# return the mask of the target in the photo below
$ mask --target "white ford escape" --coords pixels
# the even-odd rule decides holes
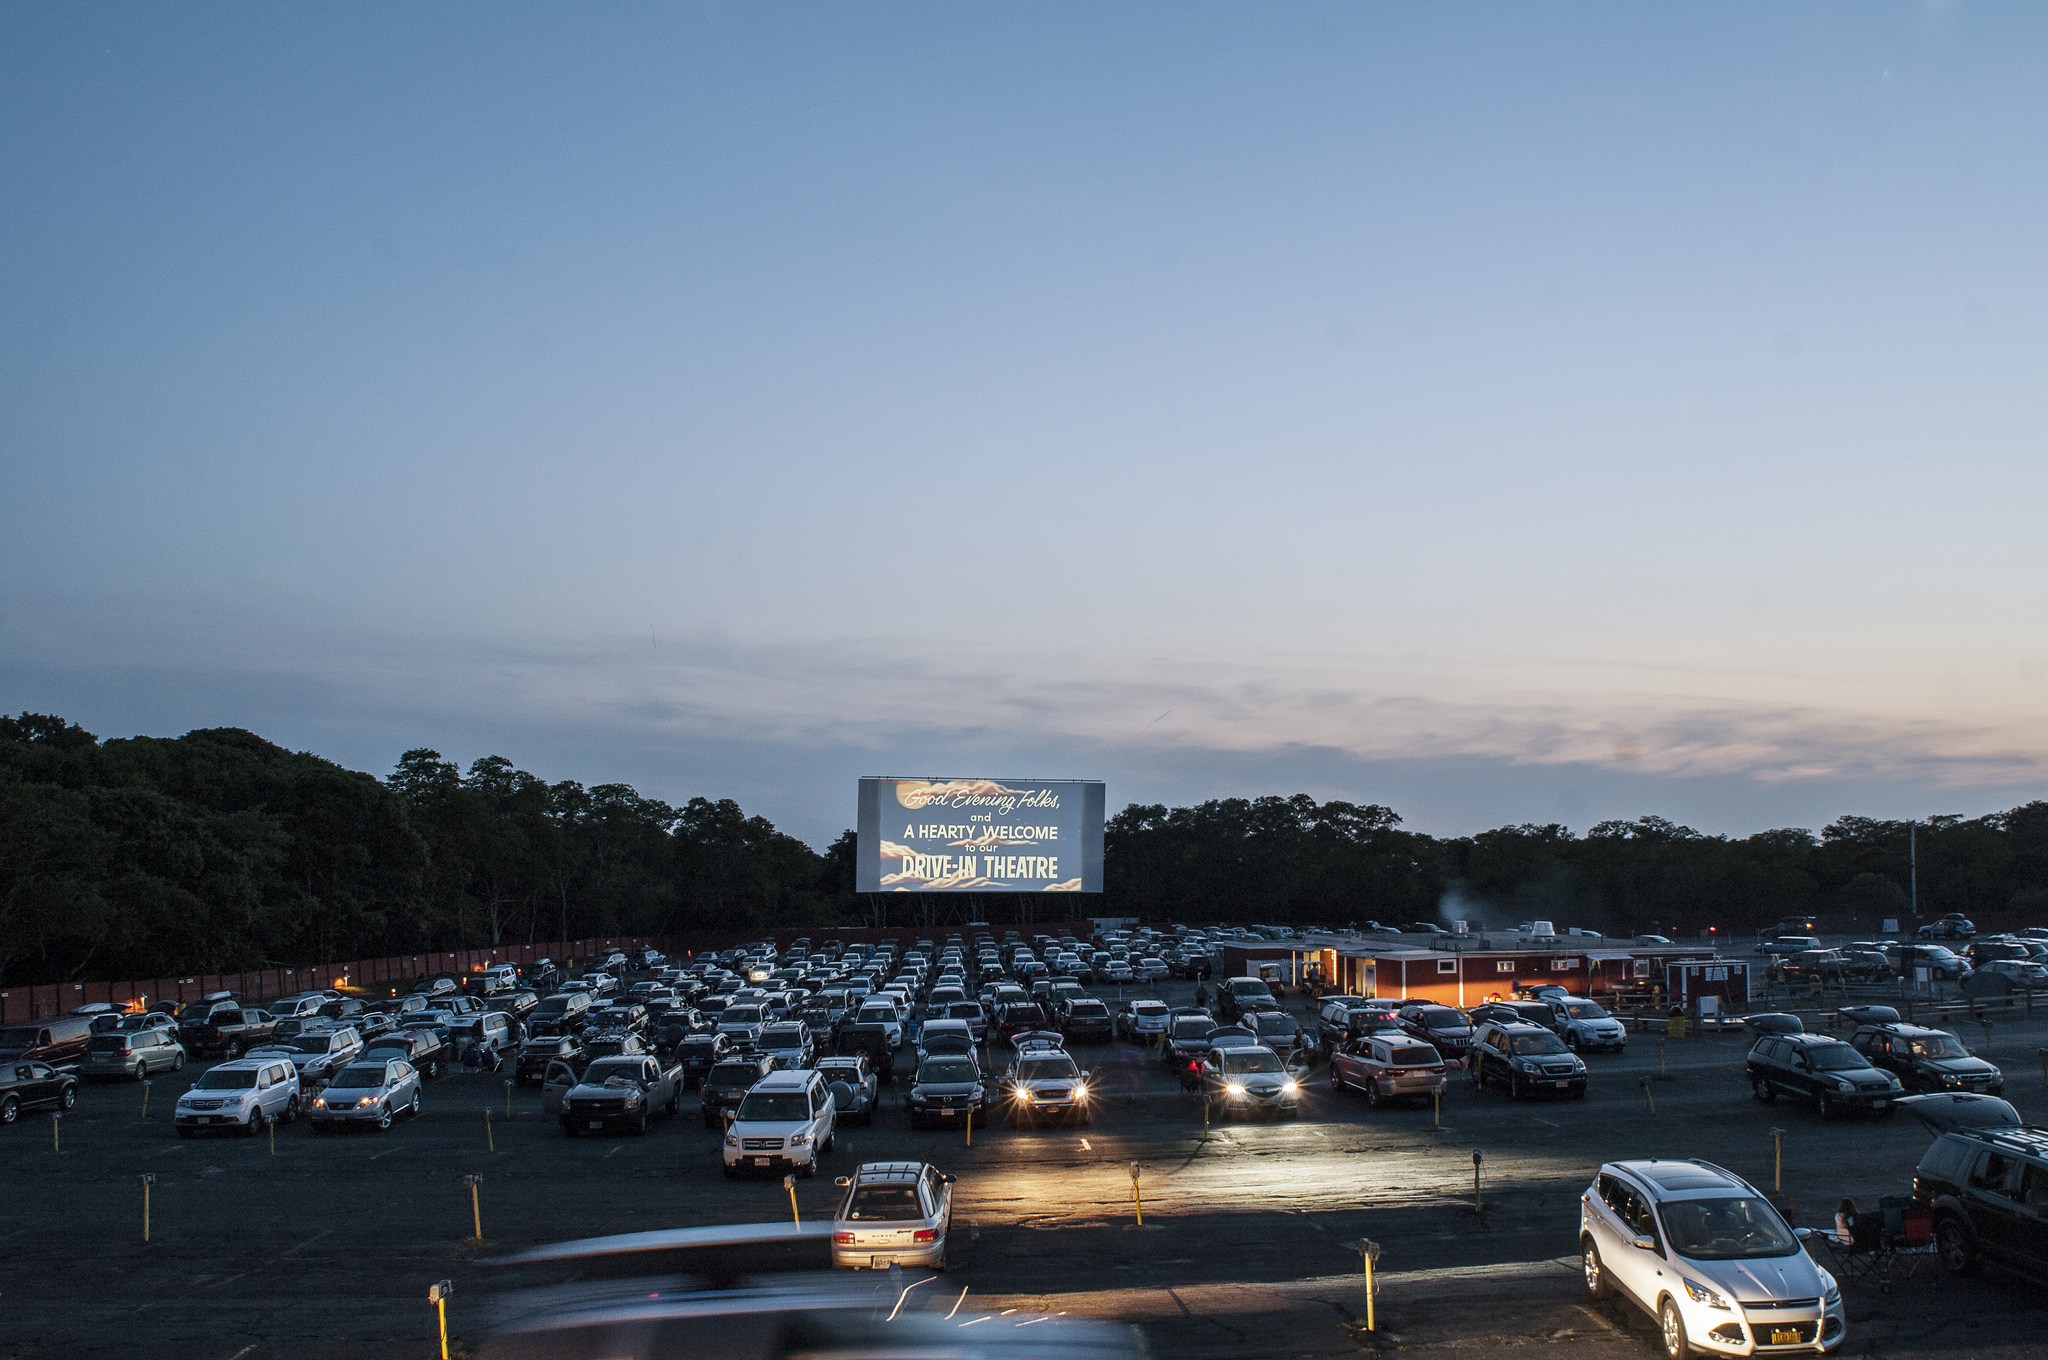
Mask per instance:
[[[1838,1348],[1845,1336],[1845,1313],[1837,1280],[1808,1256],[1802,1243],[1810,1230],[1791,1228],[1764,1195],[1731,1173],[1703,1161],[1644,1160],[1604,1164],[1581,1200],[1581,1256],[1587,1288],[1596,1300],[1621,1294],[1656,1320],[1667,1360],[1683,1360],[1694,1354],[1824,1353]]]

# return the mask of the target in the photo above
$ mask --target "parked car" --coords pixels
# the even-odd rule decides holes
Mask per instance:
[[[989,1090],[979,1063],[972,1053],[964,1054],[939,1054],[923,1058],[903,1100],[912,1129],[934,1126],[942,1127],[964,1124],[972,1114],[985,1120],[989,1104]]]
[[[458,1058],[473,1046],[488,1055],[501,1055],[515,1050],[514,1023],[509,1016],[495,1012],[487,1012],[459,1019],[449,1027],[454,1052]]]
[[[943,1269],[952,1214],[953,1177],[920,1162],[880,1162],[863,1164],[853,1176],[839,1179],[847,1191],[833,1224],[832,1261],[835,1268],[882,1268],[902,1266]]]
[[[1265,981],[1257,977],[1240,976],[1227,979],[1217,989],[1217,1017],[1226,1022],[1238,1020],[1248,1009],[1278,1010],[1282,1008]]]
[[[1283,1011],[1250,1011],[1242,1017],[1240,1024],[1254,1034],[1260,1044],[1271,1049],[1288,1061],[1295,1060],[1299,1051],[1307,1046],[1307,1040],[1299,1024],[1293,1016]]]
[[[1846,1041],[1816,1034],[1779,1034],[1760,1038],[1748,1054],[1746,1069],[1756,1100],[1769,1102],[1782,1093],[1814,1102],[1821,1117],[1830,1118],[1850,1110],[1891,1114],[1894,1101],[1905,1093],[1897,1077],[1873,1066],[1863,1053]]]
[[[76,1103],[78,1079],[74,1074],[62,1071],[45,1062],[19,1059],[0,1064],[0,1125],[15,1124],[23,1110],[51,1105],[61,1111],[71,1109]]]
[[[293,1064],[282,1056],[265,1057],[252,1056],[220,1063],[201,1075],[197,1083],[179,1098],[174,1113],[174,1125],[180,1138],[190,1138],[202,1131],[233,1129],[253,1136],[271,1122],[290,1123],[301,1110],[302,1084]]]
[[[513,1080],[520,1086],[541,1086],[550,1061],[563,1061],[578,1071],[589,1062],[584,1045],[577,1039],[563,1034],[549,1037],[530,1039],[521,1045],[513,1066]]]
[[[819,1057],[815,1065],[830,1087],[846,1086],[848,1092],[843,1099],[835,1088],[835,1101],[838,1122],[872,1125],[874,1111],[880,1099],[880,1081],[864,1053]]]
[[[799,1021],[777,1021],[762,1026],[755,1045],[758,1051],[774,1060],[779,1069],[806,1068],[812,1066],[815,1054],[808,1027]]]
[[[1088,1076],[1068,1053],[1056,1047],[1030,1047],[1021,1052],[1001,1076],[1002,1113],[1015,1125],[1055,1119],[1085,1125],[1092,1119],[1092,1096]]]
[[[748,1171],[787,1169],[802,1177],[815,1176],[819,1157],[832,1151],[836,1122],[836,1104],[821,1073],[815,1070],[793,1070],[772,1073],[758,1081],[742,1100],[725,1132],[722,1151],[723,1168],[729,1177]]]
[[[1157,1000],[1137,1000],[1125,1003],[1117,1010],[1113,1018],[1113,1033],[1115,1038],[1148,1046],[1158,1042],[1169,1026],[1171,1012],[1165,1003]]]
[[[179,1026],[179,1041],[190,1056],[203,1058],[212,1053],[238,1056],[272,1041],[276,1035],[278,1020],[269,1012],[261,1008],[230,1003],[211,1007],[205,1013],[188,1016]],[[318,1014],[317,1008],[306,1014]]]
[[[1568,1047],[1575,1051],[1607,1050],[1619,1053],[1626,1049],[1627,1029],[1597,1002],[1587,998],[1551,996],[1545,1000],[1550,1012],[1547,1025],[1564,1039]]]
[[[421,1112],[421,1076],[411,1063],[397,1058],[353,1063],[338,1070],[324,1089],[311,1100],[308,1110],[309,1123],[315,1132],[330,1132],[346,1125],[371,1125],[387,1131],[399,1114],[415,1117]]]
[[[1267,1046],[1254,1044],[1212,1051],[1202,1064],[1203,1101],[1223,1116],[1269,1114],[1278,1117],[1293,1117],[1299,1113],[1299,1083],[1279,1055]]]
[[[337,1029],[307,1030],[281,1044],[258,1048],[247,1055],[256,1058],[282,1058],[290,1062],[297,1072],[301,1085],[308,1088],[328,1079],[341,1068],[356,1060],[362,1049],[360,1038],[352,1026]]]
[[[678,1044],[674,1056],[683,1067],[686,1089],[701,1083],[705,1077],[717,1064],[730,1058],[736,1051],[727,1035],[715,1032],[691,1033]]]
[[[2048,987],[2048,966],[2031,960],[2003,959],[1987,960],[1976,968],[1976,972],[1998,974],[2009,978],[2016,989],[2036,989]]]
[[[700,1092],[701,1115],[705,1128],[723,1127],[726,1112],[736,1110],[748,1091],[774,1070],[773,1060],[757,1053],[731,1057],[715,1065],[704,1079]]]
[[[1949,913],[1919,928],[1916,932],[1917,938],[1927,940],[1970,939],[1977,933],[1974,923],[1960,913]]]
[[[1466,1014],[1474,1026],[1487,1021],[1498,1021],[1504,1023],[1531,1023],[1547,1028],[1553,1027],[1555,1017],[1549,1000],[1534,1000],[1517,999],[1489,1001],[1470,1008]]]
[[[1070,1043],[1109,1043],[1115,1038],[1114,1021],[1107,1004],[1099,999],[1084,995],[1079,997],[1063,998],[1055,1007],[1054,1024]]]
[[[1919,970],[1925,969],[1930,980],[1959,980],[1972,971],[1968,961],[1941,944],[1923,944],[1901,945],[1897,951],[1896,968],[1899,976],[1909,981],[1915,980]]]
[[[1506,1090],[1515,1099],[1537,1094],[1560,1095],[1579,1100],[1585,1096],[1588,1077],[1586,1065],[1553,1031],[1540,1026],[1516,1022],[1487,1021],[1479,1025],[1469,1041],[1473,1085],[1480,1090],[1491,1084]]]
[[[679,1064],[664,1064],[652,1054],[595,1059],[582,1071],[577,1084],[562,1096],[561,1125],[565,1136],[573,1137],[585,1132],[624,1131],[645,1135],[655,1113],[675,1114],[682,1090],[682,1070]]]
[[[1368,1034],[1346,1040],[1332,1057],[1330,1070],[1333,1090],[1355,1089],[1365,1092],[1368,1104],[1375,1107],[1403,1100],[1427,1100],[1443,1091],[1447,1083],[1445,1062],[1434,1048],[1399,1034]]]
[[[88,1042],[93,1033],[91,1017],[73,1015],[11,1026],[0,1032],[0,1063],[18,1060],[44,1063],[61,1071],[78,1067],[84,1060]]]
[[[93,1035],[88,1041],[86,1054],[80,1068],[81,1075],[90,1081],[120,1077],[140,1081],[154,1071],[181,1071],[188,1057],[174,1030],[165,1026]]]
[[[1970,1274],[1986,1263],[2037,1285],[2048,1284],[2048,1130],[2023,1126],[2018,1112],[2001,1098],[1968,1094],[1930,1094],[1905,1097],[1900,1104],[1938,1135],[1915,1166],[1913,1201],[1930,1209],[1937,1257],[1950,1274]]]
[[[929,1020],[918,1032],[916,1058],[920,1061],[938,1054],[965,1054],[971,1056],[975,1054],[978,1045],[966,1020]]]
[[[1433,1003],[1415,1003],[1403,1007],[1399,1013],[1399,1027],[1413,1037],[1428,1043],[1447,1058],[1463,1058],[1472,1040],[1473,1031],[1469,1017],[1456,1008]]]
[[[1697,1353],[1748,1354],[1799,1347],[1810,1353],[1835,1351],[1846,1337],[1846,1314],[1838,1282],[1804,1250],[1805,1229],[1793,1230],[1765,1195],[1732,1173],[1704,1161],[1629,1160],[1603,1164],[1580,1200],[1581,1269],[1589,1294],[1598,1302],[1619,1295],[1657,1321],[1662,1352],[1671,1360]]]
[[[2000,1069],[1982,1058],[1971,1055],[1958,1038],[1948,1032],[1911,1025],[1895,1023],[1862,1026],[1853,1033],[1849,1042],[1876,1067],[1894,1074],[1908,1091],[1967,1091],[1980,1094],[2001,1095],[2006,1084]]]

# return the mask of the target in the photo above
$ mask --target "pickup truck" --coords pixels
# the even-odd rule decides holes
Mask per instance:
[[[0,1125],[14,1124],[24,1108],[47,1105],[63,1110],[71,1109],[77,1098],[78,1078],[40,1061],[17,1060],[0,1064]]]
[[[561,1121],[565,1136],[576,1136],[587,1131],[604,1132],[623,1130],[645,1135],[655,1109],[674,1114],[683,1088],[683,1070],[680,1064],[664,1064],[651,1054],[598,1059],[585,1068],[578,1083],[562,1096]]]
[[[216,1007],[202,1020],[181,1024],[179,1039],[193,1057],[203,1057],[211,1053],[218,1053],[232,1058],[242,1056],[251,1049],[271,1043],[276,1038],[278,1022],[268,1011],[252,1007],[229,1008]]]

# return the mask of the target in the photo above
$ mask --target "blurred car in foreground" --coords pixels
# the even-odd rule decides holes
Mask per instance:
[[[942,1175],[928,1164],[916,1162],[876,1162],[862,1165],[854,1176],[839,1179],[848,1192],[835,1219],[832,1243],[832,1264],[840,1268],[883,1268],[894,1265],[943,1269],[951,1217],[953,1177]]]

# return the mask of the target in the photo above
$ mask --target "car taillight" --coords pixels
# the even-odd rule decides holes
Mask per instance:
[[[833,1239],[836,1244],[852,1244],[855,1240],[855,1234],[852,1232],[835,1232]]]
[[[1407,1069],[1394,1068],[1387,1070],[1387,1075],[1391,1077],[1397,1077],[1409,1074]]]
[[[914,1243],[929,1243],[935,1241],[937,1237],[937,1231],[933,1229],[925,1229],[914,1232]]]

